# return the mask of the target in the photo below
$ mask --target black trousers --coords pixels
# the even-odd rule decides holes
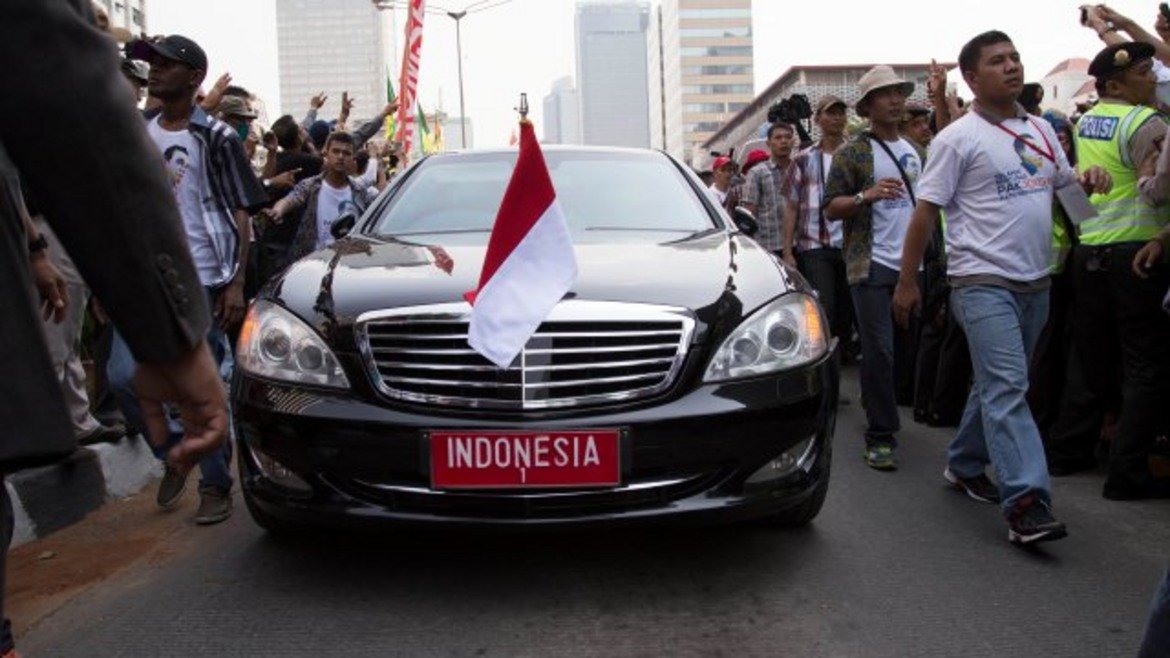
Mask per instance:
[[[949,308],[949,303],[937,308],[942,317],[937,314],[929,322],[923,319],[918,356],[915,386],[915,420],[937,427],[957,427],[965,408],[971,384],[972,366],[967,342],[961,326]]]
[[[1077,303],[1077,317],[1073,327],[1074,344],[1082,364],[1086,387],[1107,406],[1117,402],[1120,413],[1117,435],[1111,443],[1109,471],[1106,485],[1120,488],[1144,486],[1150,482],[1149,453],[1156,436],[1166,432],[1166,409],[1170,400],[1170,320],[1161,308],[1162,299],[1170,284],[1170,270],[1164,262],[1148,271],[1148,278],[1140,278],[1132,272],[1132,260],[1144,243],[1121,243],[1102,247],[1079,245],[1074,252],[1074,287]],[[1111,373],[1119,362],[1122,369],[1122,382],[1119,390]]]
[[[1066,383],[1069,354],[1072,350],[1072,326],[1070,322],[1074,297],[1072,271],[1067,270],[1051,277],[1049,318],[1038,340],[1030,368],[1027,401],[1042,437],[1047,440],[1057,420]]]
[[[834,248],[824,248],[796,252],[795,256],[799,270],[817,292],[819,300],[826,314],[832,335],[840,339],[843,344],[849,341],[854,323],[854,311],[843,258],[841,250]]]

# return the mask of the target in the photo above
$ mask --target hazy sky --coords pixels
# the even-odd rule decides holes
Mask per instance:
[[[954,61],[964,41],[982,31],[999,28],[1012,36],[1021,52],[1030,80],[1039,79],[1061,60],[1076,56],[1091,58],[1102,46],[1094,34],[1077,23],[1077,3],[1058,0],[915,0],[796,2],[789,0],[754,0],[755,87],[758,94],[793,64],[901,63],[937,60]],[[515,125],[515,108],[520,92],[528,92],[537,134],[541,133],[541,100],[557,77],[574,74],[574,0],[513,0],[508,4],[466,17],[461,25],[466,107],[474,125],[476,147],[504,146]],[[300,115],[307,105],[307,99],[279,99],[275,20],[275,0],[147,0],[148,20],[151,33],[181,33],[197,40],[208,52],[212,79],[229,70],[236,81],[266,99],[273,120],[280,109]],[[457,58],[453,20],[441,15],[426,16],[420,77],[420,99],[428,111],[440,101],[449,113],[458,114]],[[1114,0],[1110,5],[1131,16],[1151,31],[1158,4],[1152,1]],[[472,0],[439,0],[427,3],[458,11]],[[331,117],[336,111],[341,89],[333,90],[324,114]],[[344,34],[322,34],[321,39],[345,39]]]

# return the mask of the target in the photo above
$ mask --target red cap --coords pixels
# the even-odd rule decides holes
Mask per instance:
[[[750,152],[742,166],[741,174],[745,174],[754,166],[760,163],[768,160],[770,156],[763,150],[758,149]]]
[[[712,171],[717,171],[721,169],[729,164],[733,164],[732,160],[726,156],[718,156],[714,161],[711,167]]]

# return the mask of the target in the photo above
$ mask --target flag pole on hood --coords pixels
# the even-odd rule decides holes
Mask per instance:
[[[473,305],[467,343],[502,370],[509,367],[541,324],[573,286],[577,273],[577,265],[567,221],[558,201],[545,160],[531,122],[527,120],[528,106],[526,94],[522,94],[519,108],[519,154],[493,226],[478,287],[464,296]]]

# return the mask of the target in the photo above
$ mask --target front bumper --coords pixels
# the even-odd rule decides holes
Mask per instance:
[[[831,351],[821,361],[801,369],[749,380],[703,385],[656,400],[647,400],[616,410],[575,410],[537,414],[488,414],[365,401],[348,392],[339,394],[295,388],[239,375],[233,388],[234,420],[240,445],[242,485],[250,506],[265,516],[293,523],[355,527],[408,523],[465,526],[548,526],[657,521],[717,522],[771,515],[804,502],[828,478],[839,376],[836,355]],[[621,428],[622,485],[618,488],[558,491],[434,491],[430,487],[429,429],[473,429],[550,430],[586,428]],[[787,451],[801,453],[800,463],[773,480],[744,484],[748,478]],[[259,454],[274,460],[308,486],[304,489],[287,488],[261,465]]]

